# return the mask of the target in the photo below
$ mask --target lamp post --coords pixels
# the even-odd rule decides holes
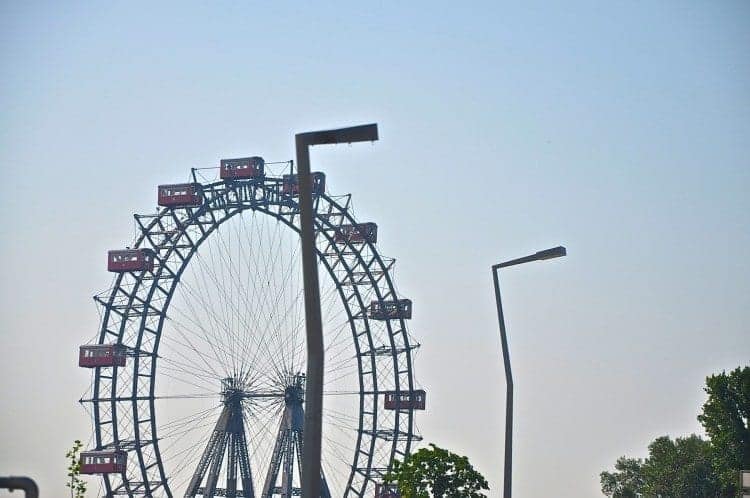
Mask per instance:
[[[503,494],[503,498],[511,498],[512,480],[512,438],[513,416],[513,381],[509,355],[509,349],[500,293],[498,269],[530,262],[558,258],[566,255],[566,248],[559,246],[538,252],[528,256],[500,263],[492,266],[492,270],[501,340],[506,382],[506,409],[504,455]]]
[[[307,365],[304,424],[304,441],[301,485],[303,498],[319,498],[321,493],[321,452],[322,398],[324,359],[320,297],[313,217],[312,188],[310,169],[309,147],[313,145],[347,143],[378,140],[377,124],[368,124],[359,126],[330,130],[301,133],[295,136],[300,212],[301,237],[307,349]]]
[[[7,489],[11,492],[14,490],[19,489],[24,490],[24,496],[27,498],[38,498],[39,495],[38,490],[38,486],[33,479],[26,477],[0,477],[0,489]]]

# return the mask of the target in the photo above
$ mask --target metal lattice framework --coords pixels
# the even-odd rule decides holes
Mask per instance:
[[[162,396],[156,385],[167,360],[160,353],[160,343],[171,319],[170,306],[190,263],[206,241],[220,232],[224,224],[245,212],[270,217],[294,234],[300,233],[298,199],[284,192],[282,177],[264,176],[256,179],[202,182],[202,205],[195,207],[160,208],[154,215],[134,215],[138,233],[133,247],[154,250],[156,260],[153,270],[117,273],[112,288],[94,298],[103,309],[98,344],[118,344],[127,352],[128,365],[94,369],[90,397],[81,401],[92,404],[95,450],[115,449],[128,451],[127,472],[102,476],[105,496],[120,495],[149,497],[166,496],[250,496],[264,487],[263,496],[299,494],[290,482],[274,485],[280,466],[288,468],[300,449],[301,431],[298,420],[302,402],[292,406],[288,401],[281,411],[275,445],[288,449],[275,448],[265,469],[253,469],[253,477],[267,476],[265,482],[253,488],[247,456],[232,448],[240,446],[253,452],[252,441],[246,441],[245,430],[254,426],[252,416],[241,417],[243,401],[231,400],[224,385],[222,416],[211,421],[215,438],[195,446],[192,453],[200,454],[203,446],[204,474],[220,452],[239,459],[240,477],[244,490],[234,491],[217,488],[215,475],[206,488],[196,481],[197,469],[187,487],[178,490],[169,464],[163,457],[169,439],[159,420],[157,405],[179,396]],[[355,415],[346,419],[354,436],[348,459],[329,463],[345,476],[339,489],[330,491],[345,496],[363,496],[371,492],[395,459],[403,459],[417,437],[412,407],[384,410],[381,402],[385,392],[412,392],[415,388],[412,366],[412,350],[419,345],[411,341],[403,317],[373,319],[367,314],[371,302],[387,303],[398,299],[391,276],[394,260],[380,256],[374,242],[342,243],[333,238],[342,225],[357,224],[350,210],[350,196],[335,197],[322,192],[314,195],[317,253],[345,317],[350,355],[342,358],[352,363]],[[195,364],[171,358],[170,364],[190,373]],[[193,181],[199,183],[193,170]]]

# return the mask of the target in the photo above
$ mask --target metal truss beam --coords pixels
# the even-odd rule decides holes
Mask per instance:
[[[199,496],[206,498],[212,498],[216,496],[224,496],[232,498],[242,497],[255,498],[245,432],[241,400],[240,396],[225,401],[225,405],[193,475],[184,496],[188,498]],[[218,488],[218,481],[225,455],[227,456],[226,474],[227,480],[225,488]],[[239,465],[240,477],[243,487],[242,491],[237,489],[237,469]],[[201,485],[205,477],[205,486]]]

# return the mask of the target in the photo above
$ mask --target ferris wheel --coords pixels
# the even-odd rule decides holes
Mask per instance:
[[[92,386],[81,401],[90,410],[93,421],[92,447],[81,454],[81,473],[102,475],[102,494],[140,497],[289,497],[300,495],[301,455],[303,446],[306,351],[297,176],[291,162],[265,163],[261,157],[222,160],[217,168],[193,169],[189,183],[158,186],[158,204],[156,214],[134,216],[137,229],[134,245],[108,252],[108,270],[115,274],[112,288],[94,297],[101,309],[101,327],[95,342],[79,347],[79,366],[91,369]],[[381,485],[395,459],[403,459],[419,439],[415,424],[415,411],[425,410],[425,391],[416,387],[412,352],[419,346],[407,331],[407,321],[412,317],[412,301],[399,297],[392,278],[394,260],[380,255],[376,246],[378,225],[353,219],[350,195],[334,196],[327,193],[324,173],[312,173],[317,259],[323,269],[320,280],[326,362],[323,411],[321,497],[393,496],[390,487]],[[212,179],[203,175],[210,169],[214,171]]]

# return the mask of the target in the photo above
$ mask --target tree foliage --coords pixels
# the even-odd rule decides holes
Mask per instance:
[[[65,484],[70,490],[70,494],[71,498],[84,498],[86,490],[86,483],[80,476],[80,461],[79,456],[82,445],[81,440],[75,440],[73,446],[66,454],[66,458],[68,461],[67,474],[69,481]]]
[[[482,491],[489,489],[486,479],[469,463],[468,458],[430,444],[428,448],[422,448],[409,456],[402,462],[394,462],[393,470],[386,475],[385,482],[390,483],[396,483],[402,498],[451,498],[455,497],[482,498],[486,496]]]
[[[736,369],[728,374],[724,373],[707,377],[705,390],[708,397],[698,418],[710,439],[705,440],[695,435],[673,440],[666,436],[657,438],[648,446],[648,456],[645,460],[621,457],[615,463],[615,472],[601,472],[600,479],[603,494],[616,498],[634,498],[639,495],[645,498],[677,498],[686,497],[699,498],[736,497],[739,470],[750,468],[750,429],[748,425],[750,418],[750,366]]]
[[[649,445],[649,457],[643,465],[644,482],[643,493],[646,496],[709,498],[719,496],[719,483],[711,464],[711,448],[710,443],[695,435],[673,440],[666,436],[658,438]]]
[[[607,496],[611,496],[614,498],[636,498],[637,494],[642,492],[645,482],[643,475],[643,463],[642,459],[627,458],[623,456],[616,461],[614,474],[606,471],[600,474],[602,492]]]
[[[645,460],[621,457],[617,460],[614,473],[602,472],[600,476],[603,494],[615,498],[634,498],[640,495],[647,497],[679,498],[683,497],[706,498],[719,496],[719,483],[712,468],[710,443],[695,435],[674,440],[666,436],[658,438],[649,445],[649,457]]]
[[[750,367],[736,368],[728,374],[724,372],[707,378],[705,390],[708,396],[702,412],[698,417],[711,441],[712,447],[712,462],[721,482],[724,493],[730,495],[736,491],[738,470],[750,468]]]

